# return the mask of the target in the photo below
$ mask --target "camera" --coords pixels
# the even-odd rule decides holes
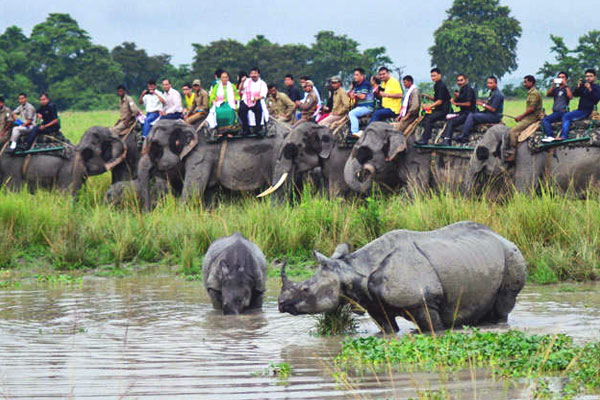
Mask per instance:
[[[554,84],[559,85],[561,85],[563,83],[563,79],[561,78],[556,78],[553,80]]]

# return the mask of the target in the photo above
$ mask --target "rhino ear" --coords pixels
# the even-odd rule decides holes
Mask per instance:
[[[349,245],[345,243],[338,245],[335,250],[331,257],[331,258],[336,259],[340,259],[349,254],[350,252]]]
[[[330,259],[324,255],[319,252],[315,250],[313,250],[313,254],[321,266],[328,266]]]
[[[228,276],[230,271],[229,268],[228,264],[223,260],[221,260],[219,266],[220,264],[220,269],[222,276],[223,277],[224,277]]]

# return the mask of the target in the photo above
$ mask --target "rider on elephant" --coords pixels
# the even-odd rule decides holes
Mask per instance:
[[[420,92],[414,82],[413,76],[408,75],[403,78],[403,82],[406,92],[402,100],[402,105],[399,116],[395,119],[398,123],[395,128],[403,133],[419,116],[421,105],[421,99]]]
[[[442,135],[443,139],[442,145],[446,146],[450,146],[455,127],[465,123],[470,113],[477,111],[476,104],[476,93],[468,84],[468,79],[465,74],[459,74],[457,77],[457,83],[461,91],[455,91],[453,100],[452,98],[450,103],[460,108],[459,114],[455,114],[454,118],[449,119],[445,129]]]
[[[40,94],[40,106],[37,111],[38,119],[42,118],[42,124],[34,126],[34,128],[28,133],[26,147],[28,150],[33,144],[36,138],[40,133],[46,135],[53,135],[60,131],[60,122],[58,116],[56,104],[50,102],[49,96],[45,93]]]
[[[147,89],[142,92],[139,99],[139,104],[145,106],[146,114],[142,129],[142,136],[146,138],[154,122],[160,117],[160,113],[163,109],[164,104],[167,104],[163,94],[157,88],[156,82],[153,78],[147,81]]]
[[[428,144],[433,127],[433,123],[437,121],[445,121],[447,115],[451,109],[450,104],[451,97],[445,84],[442,80],[441,70],[438,68],[433,68],[430,73],[431,79],[434,83],[434,96],[424,94],[425,97],[433,101],[434,104],[422,106],[426,114],[423,120],[424,129],[421,139],[415,143],[417,144],[424,145]]]
[[[480,100],[476,101],[477,105],[483,106],[483,112],[473,112],[469,114],[463,127],[462,134],[458,137],[454,138],[457,142],[469,142],[469,137],[475,124],[491,123],[494,124],[500,123],[502,119],[504,102],[504,97],[502,93],[498,88],[497,79],[495,76],[490,76],[487,80],[487,86],[490,91],[488,99],[484,101]]]
[[[4,143],[7,137],[8,137],[8,133],[13,124],[12,111],[5,104],[4,98],[0,95],[0,144]]]
[[[210,128],[224,128],[231,127],[236,124],[237,120],[236,111],[239,98],[239,94],[234,85],[229,80],[229,73],[226,71],[222,71],[221,73],[219,82],[212,87],[209,98],[210,110],[207,120]]]
[[[296,105],[284,92],[278,92],[277,88],[275,84],[268,84],[268,93],[266,101],[270,116],[275,119],[292,125],[295,121],[295,114],[294,116]]]
[[[341,85],[341,81],[340,77],[335,77],[331,78],[332,96],[333,104],[329,115],[319,122],[320,125],[323,125],[329,128],[332,123],[337,121],[341,119],[348,114],[350,106],[349,98],[345,90]]]
[[[36,110],[27,100],[27,95],[24,93],[20,93],[18,99],[20,105],[13,111],[13,120],[17,122],[17,126],[12,129],[11,140],[10,146],[8,151],[13,152],[16,150],[17,142],[20,136],[24,133],[28,134],[35,124],[36,122]]]
[[[301,117],[294,125],[294,127],[304,122],[312,121],[315,112],[319,104],[319,100],[313,90],[314,85],[311,80],[306,80],[303,85],[304,93],[305,91],[306,96],[303,100],[298,103],[298,108],[301,112]]]
[[[250,129],[249,112],[253,111],[255,123],[254,130],[254,134],[261,130],[261,126],[265,125],[268,120],[268,111],[265,102],[268,90],[267,85],[260,77],[260,71],[257,67],[253,67],[250,71],[250,78],[245,80],[243,89],[243,93],[240,104],[238,114],[242,124],[242,135],[250,135]]]
[[[200,79],[194,79],[192,86],[195,95],[192,108],[186,118],[187,122],[192,125],[198,121],[202,121],[207,117],[209,109],[209,96],[207,92],[202,88]]]
[[[526,103],[526,111],[522,114],[516,117],[517,125],[511,129],[509,135],[511,148],[506,151],[506,157],[505,162],[514,162],[519,135],[532,124],[540,120],[543,105],[541,95],[535,86],[536,80],[532,75],[527,75],[524,79],[524,86],[528,91],[528,95]]]
[[[136,117],[142,112],[131,97],[126,92],[126,88],[122,85],[117,86],[117,93],[119,97],[120,117],[113,127],[109,128],[112,135],[116,137],[126,134],[132,131],[136,123]]]

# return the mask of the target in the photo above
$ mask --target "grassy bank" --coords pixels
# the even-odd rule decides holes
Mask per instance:
[[[568,398],[584,393],[591,394],[600,393],[600,343],[589,343],[585,345],[576,345],[571,338],[564,335],[530,335],[518,331],[496,332],[483,332],[475,330],[471,332],[447,332],[443,336],[423,335],[404,335],[398,338],[390,339],[373,337],[346,339],[335,361],[340,380],[349,381],[348,374],[365,370],[373,372],[394,370],[406,372],[429,371],[445,374],[460,370],[474,370],[485,367],[494,378],[503,378],[511,381],[528,380],[535,388],[530,398]],[[431,398],[451,398],[442,394]]]
[[[330,254],[338,243],[348,242],[356,249],[391,229],[431,230],[461,220],[473,220],[487,225],[517,244],[528,262],[530,281],[547,283],[570,279],[579,280],[597,279],[600,273],[600,194],[590,194],[587,200],[572,199],[566,196],[546,194],[535,197],[517,195],[502,204],[465,198],[452,194],[428,194],[411,198],[400,196],[349,200],[331,199],[306,193],[295,206],[270,200],[260,201],[250,195],[219,203],[207,210],[197,202],[185,205],[168,196],[151,213],[141,213],[134,198],[119,208],[107,205],[102,201],[107,182],[88,184],[77,204],[61,193],[39,192],[33,195],[26,192],[14,193],[1,191],[0,199],[0,268],[12,268],[29,263],[46,263],[62,270],[113,264],[118,268],[125,263],[153,263],[174,264],[185,274],[198,274],[202,256],[212,241],[238,230],[261,247],[269,259],[287,258],[297,274],[312,260],[311,250],[315,248]]]

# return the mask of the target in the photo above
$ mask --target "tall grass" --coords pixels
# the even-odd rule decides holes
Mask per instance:
[[[366,199],[331,199],[305,191],[295,205],[270,199],[260,201],[249,195],[215,203],[211,208],[204,208],[200,202],[184,204],[171,197],[164,198],[152,212],[142,213],[135,198],[130,198],[120,207],[104,204],[102,195],[109,183],[102,181],[84,188],[78,203],[62,193],[40,191],[36,193],[0,191],[0,267],[15,267],[21,257],[37,258],[61,269],[91,267],[107,264],[162,262],[179,265],[187,273],[196,272],[203,254],[214,239],[238,231],[259,245],[269,258],[285,258],[304,264],[312,258],[312,248],[330,254],[338,243],[346,242],[357,248],[364,245],[383,233],[395,229],[431,230],[462,220],[471,220],[485,224],[517,244],[528,262],[530,278],[534,282],[547,283],[570,279],[579,280],[597,279],[600,274],[600,194],[591,193],[583,200],[546,191],[538,196],[516,194],[502,203],[473,199],[454,193],[428,193],[417,195],[376,196]]]

